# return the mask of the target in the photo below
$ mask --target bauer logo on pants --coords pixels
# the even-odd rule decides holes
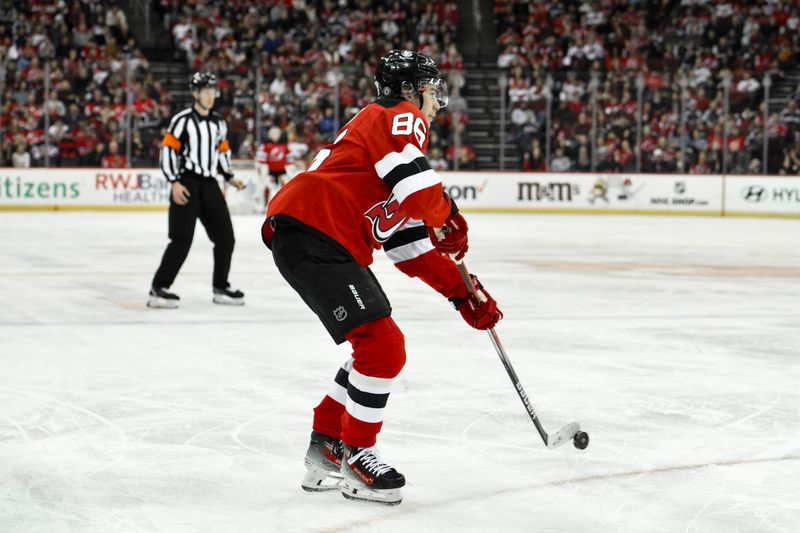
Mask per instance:
[[[347,316],[347,312],[343,306],[340,306],[333,310],[333,314],[337,321],[344,321]]]

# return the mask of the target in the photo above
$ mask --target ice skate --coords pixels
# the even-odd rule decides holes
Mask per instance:
[[[345,445],[341,466],[341,470],[343,478],[341,489],[342,495],[347,499],[368,501],[392,505],[401,504],[402,498],[400,488],[405,485],[405,478],[392,467],[384,462],[380,457],[375,447],[363,448],[357,448]]]
[[[228,305],[233,305],[237,306],[244,305],[244,293],[241,291],[236,289],[232,289],[228,283],[228,287],[222,288],[215,287],[213,290],[213,302],[217,304]]]
[[[309,447],[305,457],[305,463],[307,471],[301,483],[303,489],[310,492],[318,492],[339,489],[342,480],[341,467],[341,460],[344,446],[341,441],[317,432],[312,432]]]
[[[175,294],[170,292],[165,288],[159,287],[151,287],[149,294],[149,298],[146,305],[151,308],[173,309],[178,307],[178,302],[180,298]]]

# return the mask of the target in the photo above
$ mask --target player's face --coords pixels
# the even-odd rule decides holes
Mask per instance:
[[[216,97],[217,92],[216,88],[212,87],[206,87],[194,92],[195,97],[201,106],[207,109],[212,108]]]
[[[434,97],[432,97],[428,88],[427,88],[421,93],[422,103],[421,110],[423,114],[426,118],[429,124],[434,120],[435,116],[439,109],[438,103]]]
[[[422,85],[420,89],[420,96],[422,100],[421,110],[430,124],[433,120],[439,109],[446,107],[449,97],[447,85],[445,81],[440,79],[436,79]]]

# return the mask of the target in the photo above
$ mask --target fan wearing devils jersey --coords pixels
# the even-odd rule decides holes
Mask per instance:
[[[351,342],[353,355],[340,366],[331,389],[314,410],[312,438],[305,460],[307,471],[301,486],[308,491],[340,489],[345,497],[394,504],[400,503],[404,476],[381,459],[375,446],[393,381],[404,366],[406,358],[403,335],[391,317],[390,303],[369,267],[374,250],[382,248],[402,273],[419,278],[452,302],[471,326],[482,330],[492,327],[503,317],[489,293],[484,303],[469,294],[449,253],[460,259],[467,250],[467,225],[454,202],[444,193],[440,176],[431,168],[425,156],[430,126],[438,110],[447,104],[447,89],[432,59],[413,50],[393,50],[381,59],[375,72],[379,99],[363,109],[339,131],[335,141],[320,151],[305,172],[298,174],[273,198],[261,233],[281,274],[316,314],[336,343]]]

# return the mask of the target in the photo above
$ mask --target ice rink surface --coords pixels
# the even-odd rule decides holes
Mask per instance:
[[[391,507],[346,501],[338,493],[308,494],[299,489],[312,412],[349,350],[336,345],[279,275],[259,237],[260,216],[235,216],[237,241],[231,281],[247,293],[247,306],[232,309],[211,304],[211,246],[199,225],[191,254],[173,288],[182,297],[180,310],[145,309],[146,292],[166,242],[166,213],[0,213],[0,531],[7,532],[578,532],[800,532],[800,253],[798,220],[596,216],[470,215],[471,245],[467,263],[497,299],[507,318],[496,328],[546,428],[552,433],[571,420],[579,420],[592,439],[589,449],[544,449],[485,333],[470,330],[446,301],[418,281],[406,278],[378,251],[374,269],[394,305],[394,317],[406,334],[408,361],[389,403],[379,444],[384,455],[409,479],[401,506]]]

